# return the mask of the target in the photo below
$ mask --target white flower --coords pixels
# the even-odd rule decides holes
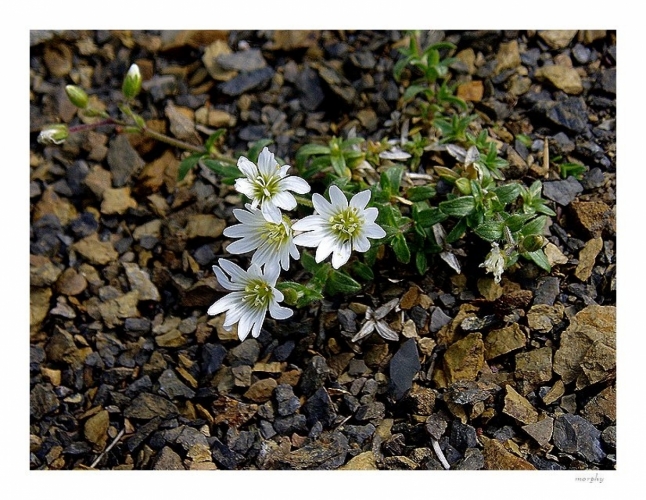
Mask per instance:
[[[371,194],[369,190],[362,191],[353,196],[349,204],[347,198],[337,186],[332,185],[329,190],[331,203],[319,194],[315,193],[312,198],[315,214],[304,218],[297,222],[292,226],[294,230],[305,231],[294,238],[294,242],[298,245],[309,247],[318,247],[315,256],[316,262],[320,262],[332,254],[332,266],[337,269],[348,261],[352,250],[365,252],[371,247],[368,238],[378,239],[385,237],[386,233],[375,221],[378,215],[377,207],[365,208],[370,199]]]
[[[219,266],[212,266],[220,285],[231,292],[214,303],[208,310],[208,315],[216,315],[228,311],[223,325],[226,330],[230,330],[233,324],[238,323],[238,338],[243,341],[251,331],[253,338],[258,337],[267,312],[275,319],[285,319],[293,315],[293,310],[278,305],[284,298],[283,294],[275,288],[279,272],[279,267],[269,267],[263,272],[258,265],[252,264],[246,272],[235,264],[225,259],[218,259]],[[231,281],[225,276],[223,269],[231,276]]]
[[[505,264],[505,260],[503,255],[498,245],[495,241],[492,245],[492,249],[486,258],[484,263],[480,264],[479,268],[480,267],[484,267],[488,273],[493,273],[495,282],[500,283],[502,274],[504,270]]]
[[[247,204],[246,210],[236,209],[232,212],[240,223],[226,228],[223,233],[226,237],[242,238],[232,243],[227,247],[227,251],[233,254],[240,254],[256,250],[252,256],[251,263],[259,266],[272,267],[280,266],[285,270],[289,269],[290,256],[295,259],[300,258],[300,254],[293,240],[293,233],[290,220],[285,216],[277,223],[266,220],[260,210]]]
[[[299,177],[286,175],[289,168],[288,164],[281,167],[277,164],[273,154],[265,147],[260,153],[257,166],[245,157],[240,157],[237,164],[238,168],[246,177],[235,180],[235,189],[239,192],[244,194],[252,200],[252,207],[260,206],[262,213],[266,220],[278,223],[282,220],[280,209],[293,210],[297,205],[295,198],[289,191],[303,194],[310,191],[310,186],[305,180]]]
[[[54,144],[59,145],[65,142],[69,134],[67,126],[63,124],[54,124],[49,126],[40,132],[37,141],[42,144]]]

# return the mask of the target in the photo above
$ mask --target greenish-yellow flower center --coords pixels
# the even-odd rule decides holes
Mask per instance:
[[[262,309],[267,309],[271,300],[273,297],[273,291],[271,286],[266,282],[260,279],[256,279],[250,281],[245,288],[245,294],[243,298],[243,301],[255,308]]]
[[[348,241],[358,233],[363,223],[362,217],[358,214],[358,210],[354,207],[348,207],[348,208],[330,217],[329,220],[330,226],[335,235],[343,241]]]
[[[272,198],[274,196],[279,192],[279,185],[280,177],[277,175],[268,175],[260,173],[253,181],[254,193],[254,198],[260,200],[261,203]]]
[[[283,216],[283,221],[277,223],[267,222],[265,225],[265,231],[263,234],[264,239],[269,242],[277,245],[281,245],[286,242],[291,234],[291,226],[290,221],[287,217]]]

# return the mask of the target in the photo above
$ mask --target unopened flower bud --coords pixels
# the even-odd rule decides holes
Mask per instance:
[[[132,99],[137,96],[141,89],[142,79],[139,68],[136,64],[132,64],[125,77],[122,88],[122,92],[127,99]]]
[[[462,177],[455,181],[455,184],[459,191],[464,195],[470,195],[472,191],[471,189],[471,185],[469,179]]]
[[[72,104],[77,107],[81,109],[85,109],[88,104],[88,96],[86,92],[81,88],[77,86],[73,85],[67,85],[65,88],[67,96]]]
[[[55,124],[47,126],[44,130],[43,129],[40,133],[37,139],[39,143],[44,144],[62,144],[66,140],[69,135],[69,131],[67,125],[63,124]]]
[[[528,252],[532,252],[538,250],[543,247],[546,241],[544,237],[540,235],[529,235],[521,240],[519,246],[519,250],[521,253]]]

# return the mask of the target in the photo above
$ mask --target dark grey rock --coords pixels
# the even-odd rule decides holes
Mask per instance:
[[[566,470],[566,467],[563,465],[553,461],[545,459],[535,454],[529,454],[528,461],[538,469],[541,470]]]
[[[447,420],[439,413],[434,413],[427,418],[425,425],[425,429],[433,438],[437,440],[441,439],[443,435],[447,428],[448,424]]]
[[[513,427],[509,426],[510,425],[506,425],[501,428],[494,430],[493,437],[499,441],[503,442],[516,436],[516,432]]]
[[[455,469],[458,470],[479,470],[483,469],[484,465],[484,457],[482,453],[479,449],[475,448],[467,448],[464,453],[464,458],[456,464]]]
[[[451,424],[451,429],[449,439],[450,444],[459,451],[463,453],[465,452],[467,448],[473,448],[479,445],[475,428],[469,425],[465,424],[458,420],[454,420]]]
[[[275,348],[273,352],[273,356],[276,360],[281,362],[287,360],[293,351],[295,347],[295,341],[289,340],[284,343],[279,345]]]
[[[75,441],[66,446],[63,450],[63,453],[67,455],[71,455],[75,456],[84,455],[90,452],[91,448],[89,444],[83,441]]]
[[[250,125],[241,129],[238,134],[239,138],[246,141],[254,141],[262,139],[268,135],[268,127],[265,125]]]
[[[250,49],[234,53],[222,54],[217,57],[217,63],[223,68],[227,70],[234,70],[247,72],[260,69],[266,67],[267,64],[260,49]]]
[[[373,69],[377,61],[375,57],[371,52],[364,51],[360,51],[354,53],[350,55],[350,61],[357,67],[363,69]]]
[[[443,452],[448,463],[453,466],[459,462],[463,457],[462,453],[461,453],[451,445],[447,436],[444,436],[440,441],[440,447]]]
[[[583,133],[587,128],[587,108],[583,99],[579,97],[570,97],[560,101],[538,101],[533,107],[533,111],[547,119],[556,125],[576,133]]]
[[[451,317],[444,313],[442,309],[438,307],[435,307],[431,315],[430,326],[430,331],[434,333],[439,331],[440,329],[451,321]]]
[[[542,304],[553,305],[560,291],[560,282],[558,277],[547,277],[539,280],[539,283],[534,296],[533,305]]]
[[[426,327],[427,323],[428,323],[429,315],[428,311],[423,308],[419,306],[414,306],[410,311],[410,316],[413,321],[418,329],[422,329]]]
[[[553,136],[551,142],[550,140],[550,145],[555,147],[557,153],[561,154],[565,154],[570,153],[575,150],[575,144],[564,132],[560,132]]]
[[[616,68],[603,69],[599,83],[602,89],[606,92],[612,94],[616,94]]]
[[[302,374],[299,386],[305,395],[309,396],[322,385],[332,371],[327,364],[324,357],[316,355],[311,358]]]
[[[170,399],[181,398],[192,399],[196,393],[180,380],[172,369],[168,368],[163,372],[159,378],[159,386],[160,384],[159,392],[169,397]]]
[[[305,415],[299,413],[283,417],[277,417],[272,425],[278,434],[287,435],[294,432],[307,432],[307,420]]]
[[[337,468],[344,463],[349,449],[347,438],[340,432],[333,432],[331,433],[323,433],[318,440],[299,449],[293,451],[284,456],[278,457],[279,462],[283,468],[290,468],[300,470],[308,469],[325,470],[332,470]]]
[[[376,419],[378,421],[382,420],[385,415],[385,405],[378,401],[360,406],[357,410],[355,414],[355,418],[359,421],[363,421]]]
[[[46,356],[45,351],[41,346],[34,345],[30,345],[30,371],[35,372],[40,372],[40,364],[44,361]]]
[[[238,463],[245,459],[243,456],[235,452],[217,438],[212,438],[211,450],[213,459],[220,468],[228,470],[232,470],[236,469]]]
[[[276,431],[271,423],[266,420],[260,420],[259,424],[259,428],[261,435],[264,439],[269,439],[277,434]]]
[[[316,421],[320,422],[325,427],[330,427],[336,418],[336,414],[334,406],[325,388],[321,386],[313,395],[309,397],[303,406],[303,411],[307,417],[307,422],[308,426],[312,427]]]
[[[401,345],[401,346],[390,361],[389,372],[390,379],[389,384],[389,390],[395,400],[399,400],[411,389],[413,377],[421,368],[417,346],[414,339],[409,339]]]
[[[365,425],[344,425],[341,430],[346,434],[351,442],[356,442],[360,446],[362,446],[374,435],[376,428],[372,423],[369,423]]]
[[[136,431],[126,442],[126,446],[129,452],[131,453],[136,449],[154,432],[158,429],[162,421],[161,417],[156,417],[143,425],[138,427]]]
[[[196,262],[202,266],[206,266],[215,261],[215,254],[211,245],[210,244],[206,244],[197,248],[193,254],[193,258],[197,261]]]
[[[253,445],[257,434],[252,431],[240,431],[237,429],[232,427],[227,430],[226,441],[227,445],[231,450],[244,456]]]
[[[572,49],[572,54],[574,58],[578,63],[582,64],[586,64],[590,61],[591,55],[591,50],[578,42]]]
[[[351,333],[355,333],[358,331],[357,326],[357,314],[350,309],[339,309],[337,315],[341,329],[347,332]]]
[[[325,94],[322,89],[320,79],[317,73],[311,68],[307,66],[297,75],[295,82],[296,87],[302,94],[300,101],[303,108],[307,111],[315,111],[323,102],[325,98]]]
[[[60,404],[51,384],[38,384],[30,391],[30,415],[35,419],[40,420],[46,415],[58,409]]]
[[[308,436],[311,440],[315,440],[319,438],[323,431],[323,427],[320,421],[316,421],[315,423],[310,430],[308,434]]]
[[[583,186],[575,178],[571,176],[564,180],[544,182],[543,187],[543,195],[547,198],[554,201],[562,206],[568,206],[583,190]]]
[[[442,294],[438,297],[439,299],[445,307],[450,308],[454,306],[456,301],[455,297],[451,294],[445,293],[446,294]]]
[[[151,329],[151,321],[147,318],[143,318],[127,318],[124,323],[124,327],[127,332],[132,332],[140,334],[149,332]]]
[[[480,331],[491,327],[500,322],[495,315],[486,315],[484,316],[470,316],[466,318],[462,321],[460,325],[463,330],[467,332],[471,332]]]
[[[613,450],[616,448],[616,426],[609,426],[602,432],[601,437],[604,444],[608,447]]]
[[[344,413],[354,414],[360,406],[360,402],[356,397],[351,395],[345,394],[341,401],[341,408]]]
[[[586,190],[590,190],[595,189],[600,187],[604,184],[605,180],[603,172],[599,167],[595,167],[586,173],[581,181],[582,186]]]
[[[595,300],[597,296],[596,288],[592,285],[588,285],[580,283],[572,283],[567,286],[568,291],[578,298],[582,300],[586,305],[594,305],[598,303]]]
[[[364,360],[355,358],[350,361],[348,368],[348,374],[352,376],[363,375],[370,373],[371,371],[366,365]]]
[[[143,392],[150,392],[153,384],[149,375],[144,375],[144,376],[136,380],[128,386],[125,392],[125,395],[130,398],[133,398]]]
[[[130,178],[141,169],[145,165],[144,161],[130,144],[127,134],[120,134],[111,140],[107,155],[107,159],[112,175],[112,180],[114,187],[120,187],[126,185]]]
[[[168,96],[178,94],[178,83],[177,78],[173,75],[156,75],[149,80],[144,81],[142,84],[142,89],[148,92],[148,94],[152,97],[153,101],[158,102],[163,100]]]
[[[75,235],[79,239],[92,234],[97,231],[98,227],[98,221],[95,219],[93,214],[89,212],[83,212],[75,219],[71,222],[69,227]]]
[[[606,454],[603,450],[601,444],[601,432],[587,420],[577,415],[565,414],[556,418],[554,424],[553,441],[555,446],[563,452],[577,455],[590,462],[599,463],[605,458]]]
[[[146,393],[141,393],[133,400],[130,406],[125,409],[124,415],[129,418],[133,418],[145,420],[150,420],[157,416],[165,419],[174,417],[178,415],[177,407],[173,403],[162,397],[154,394]]]
[[[230,80],[221,84],[219,88],[222,93],[231,96],[238,96],[252,89],[254,89],[270,81],[275,72],[271,67],[265,67],[253,71],[241,73],[237,76]]]
[[[277,404],[277,411],[280,416],[286,416],[291,415],[299,409],[301,405],[298,397],[296,397],[291,386],[287,384],[279,384],[274,390],[274,394]]]
[[[521,53],[520,55],[521,61],[524,65],[529,66],[536,66],[538,62],[539,58],[541,54],[541,50],[538,48],[532,48]]]
[[[210,379],[220,368],[227,354],[227,350],[220,344],[211,344],[207,343],[202,347],[201,360],[202,358],[201,371],[202,375]]]
[[[258,359],[260,352],[260,344],[255,338],[248,338],[240,344],[229,351],[227,358],[229,360],[231,367],[243,365],[253,366]]]

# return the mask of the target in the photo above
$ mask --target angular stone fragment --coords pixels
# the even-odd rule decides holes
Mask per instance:
[[[489,360],[524,347],[527,341],[525,335],[522,331],[517,323],[514,323],[507,327],[489,332],[484,341],[485,359]]]
[[[569,68],[565,66],[554,64],[556,65],[545,66],[538,68],[535,74],[536,78],[540,81],[547,81],[556,88],[563,91],[568,94],[576,95],[581,93],[583,91],[583,87],[581,78],[577,71],[573,68]]]
[[[444,355],[443,360],[444,373],[449,384],[462,380],[475,380],[484,363],[484,345],[481,333],[471,333],[464,338],[453,344],[448,348]]]
[[[86,421],[84,427],[84,434],[87,440],[94,444],[97,450],[103,450],[107,442],[108,436],[107,432],[109,427],[109,414],[107,410],[101,410]]]
[[[528,434],[541,446],[548,446],[552,437],[554,420],[552,417],[547,417],[537,422],[523,426],[522,429]]]
[[[598,255],[603,247],[603,241],[601,237],[597,237],[588,241],[579,253],[579,263],[574,272],[575,276],[582,281],[587,281],[590,277]]]
[[[119,255],[113,246],[111,242],[107,242],[99,241],[98,235],[95,233],[73,244],[71,248],[80,254],[90,263],[94,265],[105,265],[117,259]]]
[[[528,326],[533,330],[542,333],[549,333],[555,325],[559,323],[563,316],[563,305],[551,306],[544,304],[536,304],[528,311],[527,316]]]
[[[503,444],[495,439],[490,439],[483,436],[479,439],[483,440],[484,448],[483,452],[484,458],[484,470],[535,470],[535,467],[525,460],[513,454],[504,448]]]
[[[551,380],[552,376],[552,347],[543,347],[545,348],[534,349],[524,353],[520,353],[516,355],[516,364],[515,377],[524,381],[531,385],[536,385]]]
[[[506,388],[506,396],[505,394],[503,413],[504,413],[525,424],[529,424],[537,422],[538,418],[538,413],[528,400],[522,396],[509,384]]]

